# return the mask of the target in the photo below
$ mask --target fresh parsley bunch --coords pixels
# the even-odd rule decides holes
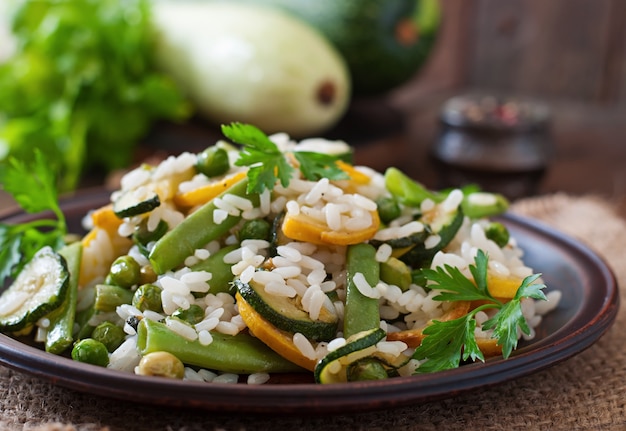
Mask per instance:
[[[469,266],[474,282],[461,273],[458,268],[447,265],[433,269],[423,269],[423,275],[432,282],[430,287],[442,290],[434,299],[441,301],[478,301],[485,302],[462,317],[448,321],[435,321],[423,330],[425,336],[420,346],[414,351],[413,359],[426,360],[416,371],[423,373],[455,368],[468,359],[484,361],[484,357],[478,346],[474,333],[476,326],[475,315],[481,310],[496,309],[497,313],[482,325],[483,330],[493,330],[493,336],[502,348],[502,354],[505,360],[518,345],[518,327],[524,334],[530,334],[530,329],[522,313],[521,302],[523,298],[547,300],[542,290],[547,286],[535,282],[542,274],[535,274],[524,278],[513,299],[504,303],[491,296],[487,287],[488,256],[484,251],[478,250],[474,265]]]
[[[51,165],[61,191],[74,190],[83,172],[93,169],[104,171],[126,167],[131,161],[135,146],[156,119],[183,119],[190,113],[190,106],[169,77],[157,71],[154,62],[153,36],[150,24],[150,0],[77,0],[65,1],[43,0],[24,0],[12,3],[17,6],[11,17],[11,29],[16,39],[16,51],[0,68],[0,170],[7,168],[6,161],[10,155],[23,160],[32,160],[34,148],[39,148]]]
[[[46,211],[51,211],[55,218],[43,218],[15,225],[0,223],[0,286],[2,286],[6,278],[16,275],[38,250],[47,245],[57,249],[64,245],[64,238],[67,232],[66,220],[58,202],[58,192],[56,188],[54,175],[44,157],[40,151],[34,150],[34,161],[29,164],[11,157],[8,161],[8,167],[0,177],[0,181],[5,191],[10,193],[23,210],[29,213],[40,213]]]

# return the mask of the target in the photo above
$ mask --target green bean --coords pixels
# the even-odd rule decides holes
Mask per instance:
[[[108,285],[104,284],[98,284],[96,287],[96,292],[94,306],[94,310],[97,312],[110,312],[115,311],[117,306],[125,304],[131,304],[134,294],[132,291],[119,286]]]
[[[509,203],[507,199],[503,195],[485,192],[476,192],[465,195],[461,205],[464,213],[467,216],[474,219],[479,218],[496,216],[503,213],[508,209]],[[475,197],[480,196],[477,193],[481,194],[479,199],[475,199]]]
[[[437,202],[442,200],[441,196],[437,195],[426,188],[421,184],[415,181],[396,168],[391,167],[387,169],[384,175],[386,187],[400,202],[408,206],[419,207],[422,202],[427,199],[431,199]]]
[[[153,352],[166,351],[176,356],[185,364],[223,372],[246,374],[262,372],[271,373],[295,372],[304,371],[299,367],[283,358],[272,350],[259,340],[245,333],[240,333],[235,336],[212,332],[213,340],[211,344],[205,346],[197,340],[191,341],[170,330],[165,324],[146,319],[142,319],[138,327],[137,345],[141,354],[146,355]]]
[[[231,289],[231,283],[234,278],[234,276],[231,270],[232,264],[224,262],[224,256],[239,247],[238,245],[229,245],[212,254],[206,259],[190,267],[194,271],[205,271],[211,273],[212,277],[208,282],[210,286],[209,292],[215,294],[222,292],[229,292]]]
[[[82,245],[79,241],[59,249],[59,253],[66,261],[68,270],[70,275],[68,291],[62,305],[49,316],[50,324],[46,337],[45,346],[45,351],[55,354],[59,354],[68,349],[74,340],[73,333],[76,311],[76,301],[78,290],[78,279],[82,254]]]
[[[422,202],[426,199],[430,199],[436,202],[441,202],[446,198],[451,190],[436,192],[429,190],[418,182],[412,179],[396,168],[388,168],[385,173],[385,183],[388,190],[403,204],[414,207],[419,207]],[[501,194],[491,193],[478,191],[475,187],[465,187],[462,190],[464,196],[461,204],[464,214],[471,218],[491,217],[503,213],[508,208],[509,204],[508,200]],[[479,194],[483,196],[479,199],[475,199]]]
[[[196,249],[203,247],[210,242],[221,238],[241,220],[241,216],[228,215],[221,223],[215,223],[213,217],[214,213],[217,208],[213,200],[211,200],[190,215],[156,242],[149,256],[150,261],[157,274],[161,274],[182,264],[187,257],[192,255]],[[253,201],[253,205],[258,205],[258,195],[246,195],[247,179],[246,177],[222,193],[219,197],[229,194],[247,198]]]
[[[346,267],[347,277],[346,299],[344,313],[344,337],[347,338],[359,332],[378,328],[380,324],[380,317],[378,300],[364,296],[358,289],[354,281],[354,275],[361,272],[370,286],[375,286],[379,281],[380,266],[375,258],[376,250],[372,245],[363,243],[348,246]]]

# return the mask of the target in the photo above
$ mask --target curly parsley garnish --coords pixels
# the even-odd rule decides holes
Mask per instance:
[[[517,346],[518,338],[518,327],[524,334],[530,334],[530,329],[522,313],[521,300],[527,298],[547,300],[542,290],[547,286],[535,282],[542,274],[536,274],[526,277],[522,282],[513,299],[504,303],[491,296],[487,287],[487,273],[488,255],[479,249],[474,264],[469,266],[474,282],[461,273],[458,268],[447,265],[433,269],[423,269],[423,275],[433,283],[431,287],[442,290],[434,299],[441,301],[478,301],[485,302],[462,317],[448,321],[435,321],[424,329],[424,341],[414,352],[413,359],[426,360],[416,371],[420,373],[431,372],[455,368],[468,359],[484,361],[484,357],[477,344],[474,332],[476,325],[475,316],[480,310],[497,309],[497,313],[482,325],[483,330],[493,330],[493,337],[502,348],[502,355],[506,359]]]
[[[40,151],[35,150],[33,164],[28,164],[14,158],[8,159],[7,168],[0,179],[5,191],[10,193],[23,210],[29,213],[38,213],[50,210],[56,218],[43,218],[15,225],[0,223],[0,287],[5,279],[16,274],[21,268],[38,250],[47,245],[58,248],[62,245],[67,231],[66,221],[58,202],[58,192],[56,188],[54,175]]]
[[[242,146],[239,157],[235,163],[238,166],[249,166],[247,192],[261,193],[266,189],[272,190],[278,181],[284,187],[288,186],[295,168],[289,162],[285,153],[260,130],[252,125],[237,123],[232,123],[228,125],[222,125],[222,133],[232,141]],[[327,154],[305,151],[295,151],[291,153],[299,163],[299,169],[305,179],[315,181],[325,177],[334,180],[348,179],[348,175],[335,164],[339,157]]]

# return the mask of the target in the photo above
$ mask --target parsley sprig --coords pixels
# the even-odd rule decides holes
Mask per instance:
[[[248,166],[248,193],[262,193],[265,189],[272,190],[278,182],[284,187],[288,186],[295,169],[289,161],[286,154],[259,129],[253,125],[238,123],[232,123],[228,125],[222,125],[222,133],[232,141],[242,146],[239,157],[235,163],[238,166]],[[315,181],[325,177],[334,180],[348,179],[348,175],[337,166],[336,162],[340,158],[327,154],[304,151],[295,151],[291,153],[298,162],[300,171],[304,178]]]
[[[489,293],[487,281],[488,255],[480,249],[475,258],[475,264],[469,266],[474,282],[461,273],[458,268],[447,265],[433,269],[423,269],[424,276],[433,283],[431,287],[442,290],[434,299],[441,301],[481,301],[485,303],[462,317],[447,321],[435,321],[423,330],[424,338],[421,345],[415,350],[413,358],[424,361],[417,370],[421,373],[437,371],[459,367],[461,361],[474,360],[484,361],[484,357],[478,346],[474,333],[476,326],[475,316],[480,310],[497,309],[497,313],[482,325],[483,330],[493,330],[493,337],[502,348],[502,356],[507,359],[518,344],[518,327],[524,334],[530,334],[530,329],[522,313],[521,300],[527,298],[547,300],[543,292],[544,284],[534,283],[542,274],[535,274],[527,277],[523,280],[514,297],[504,304]]]
[[[23,210],[29,213],[40,213],[46,211],[51,211],[55,218],[43,218],[15,225],[0,222],[0,287],[7,277],[14,276],[33,255],[44,246],[49,245],[56,249],[61,246],[67,231],[66,220],[58,202],[58,192],[56,188],[54,175],[41,152],[36,149],[32,163],[26,163],[13,157],[8,160],[7,167],[0,180],[5,191],[10,193]]]

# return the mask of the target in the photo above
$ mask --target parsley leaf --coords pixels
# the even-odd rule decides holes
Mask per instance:
[[[243,146],[238,159],[235,163],[238,166],[248,166],[248,184],[247,189],[248,193],[262,193],[265,188],[272,190],[276,182],[277,174],[282,186],[287,187],[294,169],[287,161],[282,151],[260,130],[254,126],[240,123],[233,123],[229,125],[222,125],[222,133],[234,142]]]
[[[58,194],[55,184],[54,175],[40,151],[35,150],[33,164],[27,164],[10,157],[8,161],[7,168],[2,174],[0,181],[6,191],[10,193],[23,210],[29,213],[38,213],[50,210],[55,216],[55,220],[43,218],[15,225],[0,222],[0,286],[7,277],[15,275],[32,256],[46,244],[56,249],[62,245],[67,229],[65,217],[58,203]]]
[[[447,265],[433,269],[423,269],[422,274],[432,282],[431,287],[441,290],[434,299],[442,301],[480,301],[484,303],[460,318],[447,321],[434,321],[422,331],[426,336],[414,353],[413,358],[424,361],[417,370],[418,373],[438,371],[458,367],[462,361],[478,359],[484,361],[484,357],[477,344],[474,333],[476,322],[474,318],[477,312],[489,309],[498,309],[497,313],[482,325],[483,330],[493,330],[492,336],[502,348],[503,357],[508,358],[518,342],[518,329],[529,335],[530,330],[522,312],[521,299],[528,298],[543,300],[547,299],[542,291],[546,285],[535,283],[542,274],[536,274],[525,278],[518,289],[514,298],[503,304],[490,295],[487,284],[488,255],[480,249],[475,258],[475,264],[468,266],[474,281],[462,274],[458,268]]]
[[[472,314],[468,314],[459,318],[447,321],[435,321],[423,330],[424,338],[420,347],[415,352],[412,358],[420,360],[428,359],[418,369],[419,373],[431,372],[448,369],[456,368],[462,360],[470,358],[484,360],[483,354],[478,347],[474,335],[474,331],[476,324]]]
[[[221,125],[222,133],[228,138],[243,147],[235,164],[239,166],[248,166],[248,184],[247,189],[248,193],[260,193],[267,189],[272,190],[278,180],[283,187],[288,186],[295,169],[289,162],[285,153],[260,130],[256,127],[248,124],[235,123],[228,125]],[[316,181],[322,178],[328,178],[332,180],[348,179],[350,177],[336,163],[339,157],[328,154],[305,151],[293,151],[293,155],[299,164],[299,170],[307,180]]]
[[[348,174],[339,167],[336,163],[337,157],[328,154],[304,151],[294,151],[294,155],[300,164],[300,169],[304,177],[309,180],[314,181],[320,180],[322,178],[327,178],[333,180],[340,180],[349,178]]]
[[[521,302],[521,298],[531,298],[535,299],[546,300],[545,294],[540,290],[546,286],[542,284],[533,284],[540,275],[539,273],[525,278],[513,299],[502,306],[498,313],[492,318],[483,323],[483,328],[487,330],[493,329],[493,337],[498,339],[498,344],[502,346],[503,350],[503,357],[508,358],[513,350],[517,347],[518,338],[517,334],[518,326],[524,334],[530,334],[530,329],[527,324],[526,320],[522,313]]]

